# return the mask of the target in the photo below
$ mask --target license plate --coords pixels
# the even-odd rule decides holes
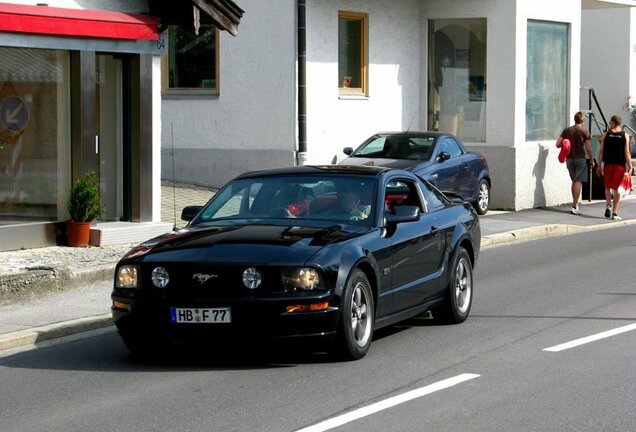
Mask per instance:
[[[170,321],[173,323],[193,323],[197,324],[199,323],[203,324],[210,323],[231,323],[231,310],[228,306],[227,308],[170,308]]]

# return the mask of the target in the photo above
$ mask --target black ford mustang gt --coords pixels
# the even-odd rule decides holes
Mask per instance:
[[[212,343],[228,336],[328,341],[329,346],[351,360],[365,356],[370,346],[374,330],[430,310],[435,318],[452,323],[464,322],[470,311],[473,294],[473,269],[480,250],[480,228],[477,214],[468,203],[452,201],[412,173],[396,169],[373,167],[332,165],[296,167],[247,173],[229,182],[203,207],[185,207],[181,218],[191,221],[186,227],[151,240],[131,250],[116,266],[112,311],[117,328],[130,352],[142,354],[156,352],[180,341]]]

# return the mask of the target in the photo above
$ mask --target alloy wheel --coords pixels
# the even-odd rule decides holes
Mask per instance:
[[[455,276],[455,297],[458,311],[462,314],[465,314],[470,306],[472,293],[472,275],[468,268],[469,264],[464,256],[458,261]]]
[[[369,300],[367,296],[369,289],[362,281],[358,281],[352,291],[351,312],[351,325],[352,333],[358,346],[363,346],[367,344],[371,334],[371,324],[368,311],[369,305]]]

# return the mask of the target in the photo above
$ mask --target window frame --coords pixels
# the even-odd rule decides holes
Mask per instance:
[[[361,44],[360,51],[361,55],[360,62],[361,65],[360,72],[361,87],[343,87],[339,76],[338,77],[338,90],[340,96],[368,96],[368,42],[369,37],[368,32],[368,14],[359,12],[345,11],[338,11],[338,32],[340,25],[340,19],[355,20],[359,20],[361,27]],[[338,57],[340,56],[340,35],[338,35]],[[338,58],[338,75],[339,75],[339,60]]]
[[[199,87],[195,88],[183,87],[177,87],[171,88],[169,85],[169,59],[170,51],[168,46],[168,53],[161,56],[161,71],[162,75],[161,82],[161,90],[162,96],[166,97],[201,96],[206,97],[219,95],[220,91],[220,54],[219,50],[220,46],[220,32],[218,27],[214,26],[214,42],[215,50],[213,62],[216,74],[215,87]],[[166,31],[166,40],[170,41],[170,26]],[[206,23],[201,23],[204,25],[210,25]]]
[[[525,107],[525,135],[524,137],[526,142],[537,142],[550,139],[559,134],[561,128],[568,126],[568,121],[570,109],[571,71],[572,39],[572,24],[567,22],[552,21],[533,19],[528,19],[526,23],[526,90],[524,109]],[[548,132],[541,134],[532,133],[528,127],[531,122],[529,120],[529,114],[531,103],[530,90],[529,86],[531,85],[529,68],[530,52],[529,43],[531,30],[536,32],[541,26],[553,29],[560,29],[565,31],[563,42],[564,55],[560,56],[565,63],[563,68],[565,93],[563,107],[563,111],[559,114],[561,117],[561,125],[555,127],[554,131],[554,135]],[[545,107],[545,97],[539,101]],[[542,109],[543,116],[545,119],[545,109]],[[547,124],[543,124],[544,128],[542,128],[547,130]],[[545,88],[540,94],[545,95]]]

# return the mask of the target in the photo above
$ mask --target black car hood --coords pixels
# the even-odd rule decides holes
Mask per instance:
[[[246,224],[244,225],[218,226],[199,226],[189,227],[169,233],[142,244],[130,251],[126,258],[151,262],[193,262],[289,265],[302,265],[313,255],[321,249],[330,244],[343,241],[360,235],[369,229],[345,225],[336,225],[325,227],[294,225],[272,225]]]
[[[422,160],[395,159],[389,158],[376,158],[354,157],[348,157],[338,163],[342,165],[360,165],[377,166],[401,169],[409,171],[413,169],[415,166],[423,164],[428,164],[428,161]]]

